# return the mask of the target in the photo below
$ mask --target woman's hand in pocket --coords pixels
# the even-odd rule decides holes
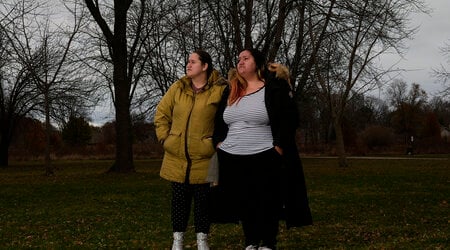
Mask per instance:
[[[278,153],[279,155],[283,155],[283,149],[282,148],[278,146],[274,146],[274,148]]]

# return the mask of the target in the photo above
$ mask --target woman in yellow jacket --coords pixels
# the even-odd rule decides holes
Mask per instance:
[[[212,137],[214,129],[214,117],[224,89],[227,83],[225,79],[213,68],[211,56],[206,51],[196,50],[189,57],[185,75],[172,85],[157,106],[154,123],[155,123],[157,138],[162,144],[165,152],[160,173],[161,177],[172,183],[172,202],[171,216],[174,239],[172,249],[183,249],[183,239],[188,223],[192,200],[194,200],[194,220],[198,249],[209,249],[207,241],[210,225],[208,206],[209,194],[209,185],[206,181],[207,172],[210,159],[215,152],[212,141]]]

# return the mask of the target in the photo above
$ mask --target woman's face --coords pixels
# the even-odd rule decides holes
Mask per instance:
[[[239,55],[237,67],[237,70],[240,75],[245,76],[256,74],[257,69],[254,57],[253,56],[249,51],[245,50],[239,54]]]
[[[194,53],[192,53],[189,57],[187,66],[186,70],[186,74],[188,77],[193,78],[202,74],[202,73],[206,73],[206,72],[208,65],[201,62],[198,54]]]

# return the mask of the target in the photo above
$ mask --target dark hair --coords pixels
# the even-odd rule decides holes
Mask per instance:
[[[246,80],[240,76],[238,72],[235,70],[233,70],[229,80],[230,87],[230,91],[228,99],[228,104],[230,105],[234,103],[239,101],[241,97],[245,95],[245,89],[247,88],[248,84]],[[265,55],[257,49],[251,48],[246,48],[239,52],[247,51],[253,56],[255,63],[256,67],[257,75],[260,80],[264,80],[264,76],[266,65],[265,59]]]
[[[248,48],[244,49],[240,52],[244,51],[248,51],[254,58],[255,63],[257,68],[257,70],[264,71],[266,64],[266,59],[264,54],[260,51],[256,49],[252,48]]]
[[[213,70],[212,58],[211,58],[210,54],[203,50],[199,49],[197,50],[196,50],[192,53],[196,53],[199,57],[199,59],[203,64],[207,63],[208,64],[207,73],[207,77],[208,79]]]

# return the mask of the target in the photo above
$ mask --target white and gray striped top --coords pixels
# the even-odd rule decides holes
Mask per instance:
[[[265,94],[265,88],[263,87],[257,91],[248,95],[244,96],[237,102],[230,106],[226,106],[223,116],[225,122],[229,128],[228,133],[224,141],[219,146],[220,149],[231,154],[240,155],[247,155],[259,153],[267,150],[273,147],[273,139],[267,111],[264,98]]]

